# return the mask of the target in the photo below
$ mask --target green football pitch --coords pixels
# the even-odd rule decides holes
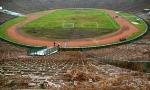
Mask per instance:
[[[105,11],[96,9],[82,9],[84,10],[80,9],[59,9],[61,10],[57,10],[54,12],[50,13],[46,16],[44,16],[27,24],[25,27],[26,28],[38,28],[47,29],[51,29],[60,28],[58,29],[65,28],[93,28],[91,29],[96,28],[101,28],[114,29],[118,29],[119,27],[119,26]]]
[[[73,40],[78,42],[78,40],[85,41],[90,41],[95,43],[96,39],[101,37],[112,33],[115,32],[121,28],[121,27],[107,12],[107,11],[100,9],[80,9],[76,8],[74,9],[56,9],[48,11],[43,11],[35,13],[32,13],[23,17],[18,17],[8,21],[1,25],[0,26],[0,38],[6,41],[19,44],[22,44],[22,42],[8,35],[8,29],[11,30],[10,28],[13,26],[17,27],[16,28],[15,32],[16,32],[23,37],[28,37],[32,39],[45,40],[49,42],[58,41],[62,41],[60,42],[67,41],[71,41]],[[126,41],[122,41],[124,42],[131,41],[139,37],[144,35],[147,32],[148,28],[147,24],[140,18],[134,15],[127,13],[119,11],[112,11],[114,12],[120,17],[124,18],[125,19],[134,26],[139,29],[138,32],[133,33],[133,34],[126,38]],[[115,43],[120,43],[120,41],[114,42],[112,41],[113,45]],[[34,17],[37,19],[30,20],[30,18],[32,18]]]
[[[108,15],[109,14],[104,11],[99,9],[57,9],[56,11],[52,12],[47,15],[33,21],[25,25],[24,26],[22,29],[22,33],[37,37],[44,39],[68,39],[69,36],[70,38],[71,39],[75,39],[88,38],[100,36],[110,33],[114,32],[120,28],[120,27],[113,19],[113,18]]]

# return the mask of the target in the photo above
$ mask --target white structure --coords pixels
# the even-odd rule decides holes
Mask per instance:
[[[35,51],[30,53],[29,55],[33,56],[37,56],[35,55],[39,56],[50,55],[58,52],[58,47],[49,47],[49,48],[38,50],[40,51]]]
[[[9,14],[15,16],[25,16],[19,13],[14,12],[7,10],[2,10],[3,13]]]
[[[0,7],[0,12],[2,12],[2,8],[3,9],[1,5]]]
[[[2,6],[0,6],[0,12],[4,13],[15,16],[25,16],[23,15],[22,14],[11,11],[5,9],[4,10]]]
[[[74,23],[70,23],[64,22],[62,26],[64,27],[62,28],[74,28],[75,27]]]
[[[1,11],[3,9],[1,5],[0,8]]]
[[[150,9],[143,9],[146,11],[150,11]]]
[[[149,13],[150,11],[150,9],[144,9],[145,14],[146,13]]]

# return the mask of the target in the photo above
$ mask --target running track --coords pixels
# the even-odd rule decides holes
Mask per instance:
[[[115,18],[113,17],[117,16],[117,15],[114,11],[108,10],[104,10],[113,18],[114,18],[114,20],[119,24],[120,24],[121,28],[117,31],[115,33],[109,34],[99,38],[94,39],[90,39],[86,40],[85,39],[77,40],[67,41],[69,42],[59,41],[55,43],[57,43],[61,46],[63,47],[67,45],[67,47],[73,47],[86,46],[90,46],[99,45],[108,44],[113,42],[118,41],[123,38],[126,38],[134,33],[138,31],[138,29],[133,25],[123,18],[121,17]],[[17,28],[21,26],[38,18],[49,13],[49,12],[53,12],[55,10],[51,10],[49,11],[40,13],[36,13],[27,15],[27,19],[21,22],[10,27],[6,30],[7,35],[11,38],[15,40],[24,44],[38,46],[49,46],[49,47],[53,46],[54,41],[44,40],[39,39],[26,36],[27,35],[23,35],[19,33]]]

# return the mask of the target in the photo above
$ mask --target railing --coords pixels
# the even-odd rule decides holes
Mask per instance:
[[[31,56],[44,56],[53,54],[59,51],[59,46],[54,46],[56,47],[52,47],[48,48],[47,47],[39,48],[32,48],[27,51],[28,55]]]
[[[45,51],[44,55],[50,55],[55,53],[59,51],[59,47],[58,46],[54,46],[56,47],[49,48]]]

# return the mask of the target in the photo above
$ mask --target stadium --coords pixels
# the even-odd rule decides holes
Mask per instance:
[[[150,38],[149,34],[150,12],[150,0],[24,0],[1,0],[0,3],[0,74],[0,87],[2,90],[13,89],[23,89],[36,90],[41,89],[60,90],[58,89],[67,90],[141,90],[150,90]]]

